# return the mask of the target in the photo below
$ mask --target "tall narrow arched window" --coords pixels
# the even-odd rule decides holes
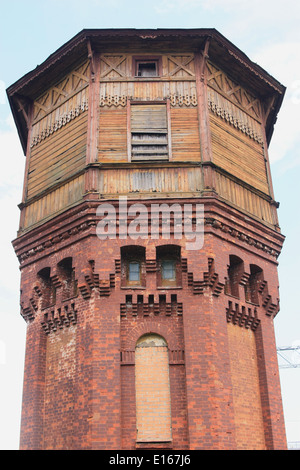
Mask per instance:
[[[140,287],[145,286],[146,281],[145,276],[145,248],[140,246],[126,246],[121,248],[121,279],[122,287]]]
[[[137,438],[137,442],[168,442],[172,440],[171,421],[171,403],[169,373],[168,346],[164,338],[154,334],[150,334],[144,336],[139,339],[136,345],[135,358],[136,409],[136,416]]]
[[[72,259],[73,258],[69,257],[62,260],[58,265],[58,270],[60,279],[62,283],[62,296],[63,300],[68,299],[76,295],[76,290],[75,273],[74,269],[72,265]]]
[[[250,275],[247,283],[245,286],[245,294],[246,300],[255,304],[259,304],[259,289],[260,285],[264,278],[262,269],[259,267],[251,263],[250,268]]]
[[[157,274],[157,285],[160,287],[176,287],[181,286],[181,262],[180,247],[175,245],[165,245],[157,247],[156,251],[157,265],[158,269]]]
[[[54,286],[50,276],[50,267],[46,267],[41,270],[38,273],[37,277],[40,285],[40,289],[42,294],[42,299],[41,308],[46,308],[54,304],[56,295],[55,286]]]
[[[227,270],[228,276],[226,286],[226,293],[235,297],[239,297],[239,283],[242,276],[244,272],[244,264],[242,260],[238,257],[234,255],[230,255],[229,260],[230,258],[230,262],[228,268],[228,272]]]

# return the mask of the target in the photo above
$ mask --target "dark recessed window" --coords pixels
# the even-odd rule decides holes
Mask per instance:
[[[181,286],[181,264],[180,247],[175,245],[164,245],[156,248],[156,253],[158,270],[157,271],[157,283],[158,287],[176,287]]]
[[[121,248],[121,287],[140,287],[144,286],[146,281],[145,276],[145,248],[140,246],[126,246]]]
[[[153,77],[158,76],[158,65],[157,61],[137,61],[136,64],[136,76],[141,77]]]
[[[132,64],[133,68],[132,72],[134,77],[145,77],[143,78],[152,77],[157,77],[161,76],[162,72],[162,60],[161,56],[133,56],[133,60]]]

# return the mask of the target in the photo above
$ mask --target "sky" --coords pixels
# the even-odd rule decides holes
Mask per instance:
[[[21,201],[25,160],[6,97],[6,88],[40,64],[53,52],[83,29],[100,28],[215,28],[250,58],[287,87],[284,102],[280,111],[269,150],[275,197],[280,204],[278,213],[281,229],[286,238],[283,250],[279,258],[280,311],[274,321],[277,347],[300,346],[300,309],[297,297],[299,286],[299,254],[300,222],[298,205],[300,193],[300,141],[299,122],[300,100],[300,0],[226,0],[131,0],[37,0],[0,0],[0,152],[1,156],[0,173],[0,205],[2,226],[0,236],[0,450],[18,450],[19,440],[26,325],[20,314],[19,301],[19,290],[20,278],[18,262],[10,242],[16,238],[19,220],[18,205]],[[300,368],[280,369],[280,375],[285,421],[288,443],[300,442]],[[297,361],[295,353],[291,360]]]

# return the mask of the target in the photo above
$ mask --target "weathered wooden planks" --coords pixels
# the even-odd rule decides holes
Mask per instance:
[[[249,138],[233,126],[224,121],[212,113],[210,113],[210,125],[212,142],[213,162],[217,165],[248,184],[253,186],[264,193],[269,195],[269,189],[262,145]]]
[[[99,178],[99,190],[100,194],[111,195],[130,195],[136,197],[140,195],[150,194],[154,197],[159,197],[170,193],[175,194],[176,192],[178,196],[190,193],[196,193],[202,189],[201,176],[201,168],[185,168],[181,167],[175,168],[164,168],[142,169],[132,169],[128,168],[120,169],[108,169],[100,171]]]
[[[244,210],[250,214],[270,224],[275,224],[274,214],[269,199],[258,193],[229,177],[219,172],[216,172],[216,191],[222,198],[228,201],[238,208]]]
[[[82,197],[84,190],[84,176],[80,175],[42,197],[31,203],[23,209],[25,211],[25,215],[22,229],[24,230],[54,215],[78,202]]]
[[[98,156],[99,161],[103,162],[114,161],[124,162],[127,161],[127,109],[122,107],[120,108],[101,108],[100,112],[99,127]]]
[[[28,177],[27,198],[29,199],[37,195],[52,186],[68,178],[73,174],[77,173],[85,166],[85,159],[87,136],[87,111],[49,137],[31,149]]]
[[[175,108],[175,107],[170,110],[171,118],[170,117],[171,125],[171,134],[172,156],[172,160],[185,161],[196,161],[200,162],[201,159],[200,150],[199,124],[198,120],[197,109],[190,107],[181,107]]]

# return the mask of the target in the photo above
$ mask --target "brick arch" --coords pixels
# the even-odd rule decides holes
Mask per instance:
[[[163,337],[167,343],[169,349],[176,349],[178,346],[178,341],[174,331],[172,327],[159,323],[155,320],[150,319],[145,321],[138,325],[129,332],[124,345],[124,349],[132,350],[133,351],[139,338],[144,335],[153,333]]]

